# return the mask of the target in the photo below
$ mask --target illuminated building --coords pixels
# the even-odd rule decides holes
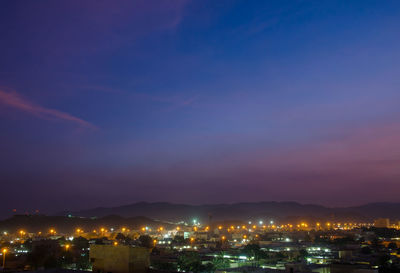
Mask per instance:
[[[379,218],[374,221],[374,226],[378,228],[388,228],[390,225],[390,220],[387,218]]]
[[[92,264],[92,271],[98,273],[143,273],[148,271],[150,264],[150,249],[142,247],[135,247],[123,245],[91,245],[90,250],[90,260]]]

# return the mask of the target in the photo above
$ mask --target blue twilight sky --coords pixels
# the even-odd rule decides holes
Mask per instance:
[[[344,206],[376,201],[399,201],[400,179],[400,91],[400,1],[180,1],[70,1],[16,1],[0,2],[0,178],[6,206],[1,206],[0,214],[5,215],[15,208],[20,212],[37,209],[47,212],[62,210],[116,205],[140,201],[165,201],[191,203],[210,203],[273,200]]]

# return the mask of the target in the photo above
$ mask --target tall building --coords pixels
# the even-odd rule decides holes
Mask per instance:
[[[92,264],[92,271],[95,273],[144,273],[148,271],[150,264],[150,249],[142,247],[135,247],[123,245],[90,245],[90,260]]]
[[[387,218],[379,218],[374,221],[374,226],[378,228],[388,228],[390,225],[390,220]]]

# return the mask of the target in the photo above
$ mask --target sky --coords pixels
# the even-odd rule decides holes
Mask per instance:
[[[193,204],[262,201],[293,201],[331,206],[350,206],[373,202],[399,202],[400,180],[400,34],[400,1],[296,1],[176,0],[154,1],[51,0],[25,1],[14,0],[0,2],[0,148],[1,216],[9,215],[13,210],[22,213],[38,210],[45,213],[127,204],[142,201],[164,201]]]

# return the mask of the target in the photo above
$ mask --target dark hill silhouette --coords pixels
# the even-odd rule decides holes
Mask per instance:
[[[209,216],[212,215],[212,221],[239,220],[244,221],[262,219],[266,220],[273,219],[282,221],[299,219],[310,220],[314,219],[323,220],[352,221],[371,221],[377,218],[383,217],[395,220],[400,219],[400,203],[372,203],[361,206],[342,208],[330,208],[319,205],[307,204],[301,204],[294,202],[265,202],[222,204],[194,205],[178,204],[163,202],[150,203],[145,202],[141,202],[117,207],[106,208],[102,207],[87,210],[72,212],[66,212],[62,214],[72,213],[72,215],[88,217],[103,217],[107,215],[118,215],[124,217],[132,217],[143,216],[162,221],[190,221],[195,218],[198,219],[204,223],[209,221]]]
[[[144,226],[154,227],[155,228],[161,225],[168,227],[168,224],[153,220],[146,217],[135,217],[125,218],[117,215],[113,215],[97,218],[84,218],[80,217],[58,216],[34,215],[15,215],[16,216],[0,221],[0,230],[3,231],[14,232],[20,229],[26,230],[30,232],[47,232],[50,228],[54,228],[57,232],[66,233],[74,232],[75,228],[80,228],[86,231],[89,231],[103,227],[118,229],[124,227],[128,227],[134,229],[139,229]]]

